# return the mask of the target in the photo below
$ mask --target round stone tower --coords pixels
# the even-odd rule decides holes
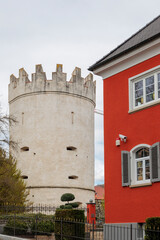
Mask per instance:
[[[16,117],[17,123],[14,127],[10,127],[10,136],[14,141],[18,142],[18,150],[12,152],[13,156],[17,159],[18,168],[21,169],[22,177],[25,181],[30,192],[29,200],[35,204],[52,204],[56,206],[62,204],[60,198],[63,193],[74,193],[76,202],[81,202],[83,206],[91,199],[94,199],[94,114],[96,86],[91,73],[85,78],[81,78],[81,69],[77,68],[73,71],[72,76],[70,81],[66,81],[66,74],[62,70],[62,65],[57,65],[57,71],[52,73],[52,80],[47,80],[41,65],[36,65],[36,73],[32,74],[32,80],[30,81],[26,72],[23,68],[19,70],[19,77],[17,78],[12,74],[10,78],[9,91],[9,107],[10,115]]]

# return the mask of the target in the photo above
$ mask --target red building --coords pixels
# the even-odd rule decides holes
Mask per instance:
[[[94,187],[95,191],[95,202],[97,200],[102,201],[100,200],[104,200],[104,184],[100,185],[97,185]]]
[[[160,216],[160,15],[158,17],[141,29],[120,45],[89,68],[92,72],[103,77],[104,91],[104,143],[105,165],[105,219],[106,223],[144,223],[147,217]]]

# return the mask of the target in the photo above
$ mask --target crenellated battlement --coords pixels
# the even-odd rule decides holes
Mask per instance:
[[[45,71],[43,73],[43,69],[41,64],[35,66],[35,73],[33,73],[31,77],[31,81],[29,80],[27,72],[23,68],[19,69],[19,76],[17,79],[13,74],[10,76],[9,93],[9,102],[13,101],[14,100],[18,97],[22,95],[33,94],[31,93],[50,92],[55,92],[71,94],[85,97],[91,100],[95,103],[96,89],[96,81],[93,82],[93,76],[91,73],[85,78],[81,77],[81,69],[77,67],[74,70],[71,77],[70,81],[67,81],[67,74],[63,72],[63,65],[59,64],[57,64],[56,70],[57,71],[52,73],[52,80],[47,80]]]

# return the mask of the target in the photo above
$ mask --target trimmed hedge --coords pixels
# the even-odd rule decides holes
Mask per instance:
[[[84,239],[85,231],[85,225],[84,221],[85,219],[84,210],[64,209],[57,209],[55,215],[55,236],[56,240],[60,240],[61,238],[61,233],[62,235],[62,239],[65,240],[71,240],[69,239],[75,240],[79,239]],[[61,232],[62,229],[62,234]]]
[[[57,209],[55,215],[55,219],[58,219],[56,218],[61,219],[61,218],[64,219],[77,220],[84,221],[85,219],[84,210],[74,209],[69,210],[67,209]]]
[[[61,209],[72,209],[72,205],[70,204],[68,204],[63,206],[65,207]]]
[[[61,196],[61,201],[68,201],[66,202],[72,201],[76,198],[75,197],[72,193],[66,193]]]
[[[71,204],[73,208],[77,208],[79,205],[79,203],[75,202],[71,203]]]
[[[15,235],[36,235],[34,234],[41,235],[51,235],[52,232],[54,232],[54,216],[50,215],[38,214],[30,214],[26,215],[16,215],[14,220],[14,216],[11,216],[11,218],[6,217],[7,222],[5,227],[4,228],[4,232],[5,234],[13,236],[14,234],[14,227],[15,229]]]
[[[80,205],[79,204],[78,202],[74,202],[70,203],[66,203],[65,206],[70,205],[71,205],[72,208],[76,208]],[[63,206],[62,204],[60,207],[60,209],[62,205]]]
[[[146,219],[145,234],[145,240],[159,240],[160,238],[160,217],[154,217]]]

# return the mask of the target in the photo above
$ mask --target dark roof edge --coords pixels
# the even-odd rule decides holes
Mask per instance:
[[[89,67],[88,70],[92,71],[93,70],[99,67],[99,64],[101,67],[101,64],[98,63],[102,63],[102,65],[106,63],[106,62],[110,61],[115,58],[120,57],[118,56],[123,54],[123,52],[114,56],[115,57],[112,57],[105,62],[106,61],[102,62],[100,62],[111,54],[123,45],[132,38],[140,32],[142,31],[151,24],[153,23],[151,22],[153,22],[160,17],[160,15],[157,16],[157,17],[152,20],[152,21],[147,24],[142,28],[135,33],[136,34],[131,35],[131,37],[130,37],[115,48],[106,55],[99,60],[94,64]],[[133,48],[139,47],[140,45],[150,41],[153,40],[152,38],[156,38],[157,35],[155,35],[155,36],[151,38],[152,39],[148,39],[144,41],[143,42],[136,45],[135,46],[124,51],[125,53],[129,51]]]
[[[126,54],[127,53],[128,53],[146,44],[147,43],[151,42],[151,41],[156,39],[160,37],[160,33],[158,33],[158,34],[138,44],[118,54],[110,58],[105,61],[101,62],[99,61],[93,65],[88,68],[89,71],[92,71],[106,64],[107,63],[108,63]]]

